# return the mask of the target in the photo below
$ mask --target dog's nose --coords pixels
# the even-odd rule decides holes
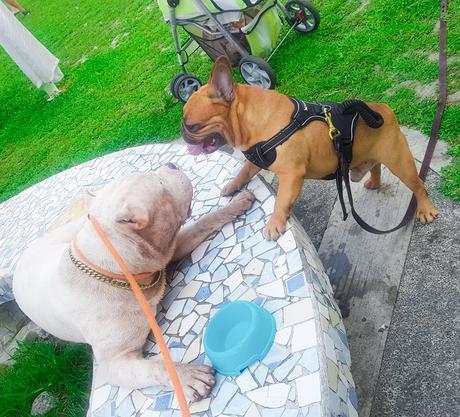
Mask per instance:
[[[180,169],[173,163],[169,162],[164,165],[171,169],[176,170]]]

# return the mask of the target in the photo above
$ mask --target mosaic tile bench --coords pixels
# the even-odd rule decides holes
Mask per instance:
[[[291,218],[289,230],[276,242],[264,241],[262,232],[266,219],[273,211],[274,194],[259,176],[246,187],[254,191],[257,201],[249,212],[233,224],[228,224],[217,234],[202,244],[172,272],[171,283],[157,316],[174,360],[184,362],[209,363],[203,352],[202,335],[208,321],[219,308],[231,301],[239,299],[250,300],[264,307],[274,315],[278,329],[274,345],[266,357],[242,373],[239,377],[229,378],[218,375],[211,397],[191,406],[193,416],[300,417],[339,416],[357,417],[357,400],[350,368],[350,356],[343,324],[326,274],[312,244],[297,221]],[[151,145],[132,148],[105,156],[68,170],[42,182],[0,205],[0,246],[2,250],[1,268],[11,271],[25,246],[43,233],[82,188],[99,186],[108,181],[135,171],[149,171],[169,161],[177,163],[185,171],[194,184],[193,218],[197,217],[227,202],[227,198],[220,197],[220,187],[240,169],[240,162],[228,155],[217,152],[208,156],[190,157],[181,144]],[[180,412],[173,391],[160,385],[134,391],[103,384],[99,380],[95,364],[92,391],[88,416],[153,417],[180,417]],[[8,283],[4,281],[1,301],[13,298]],[[145,348],[147,354],[158,354],[158,346],[148,339]]]

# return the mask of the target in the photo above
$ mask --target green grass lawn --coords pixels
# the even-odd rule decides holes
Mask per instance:
[[[36,342],[32,344],[22,344],[13,356],[16,362],[13,366],[0,370],[0,417],[25,417],[30,416],[31,406],[35,398],[43,391],[49,391],[57,400],[57,406],[51,411],[46,413],[46,417],[85,417],[89,398],[92,363],[90,350],[86,346],[80,345],[66,345],[54,342]]]
[[[41,42],[60,59],[65,78],[59,86],[66,91],[52,102],[46,102],[43,92],[36,89],[1,49],[0,54],[0,160],[0,201],[5,200],[29,186],[61,170],[106,153],[137,144],[167,141],[178,137],[182,106],[169,95],[169,82],[178,69],[169,28],[163,21],[155,2],[148,0],[102,0],[98,2],[77,2],[69,0],[50,0],[45,3],[29,0],[22,0],[23,4],[31,10],[31,16],[19,18]],[[279,91],[310,100],[340,100],[357,97],[367,100],[386,102],[395,109],[402,124],[429,132],[436,105],[436,97],[420,98],[414,88],[437,80],[437,63],[429,58],[429,54],[437,52],[438,37],[434,29],[438,16],[438,2],[430,0],[372,0],[361,12],[352,14],[361,5],[361,0],[314,0],[322,19],[320,30],[303,37],[294,32],[271,62],[277,73]],[[450,105],[445,112],[441,136],[451,144],[450,151],[456,158],[454,163],[444,171],[443,192],[460,201],[460,147],[459,143],[460,105]],[[449,13],[449,88],[451,93],[460,90],[460,2],[451,2]],[[189,70],[206,81],[211,64],[207,57],[194,55]]]

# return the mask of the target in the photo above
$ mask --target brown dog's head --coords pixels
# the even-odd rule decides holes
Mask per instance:
[[[232,127],[230,121],[229,113],[232,102],[234,98],[234,88],[230,63],[226,57],[219,57],[214,64],[210,81],[191,96],[184,107],[182,127],[181,129],[183,138],[189,145],[188,149],[191,154],[196,155],[203,153],[212,153],[226,143],[234,144],[234,136]]]

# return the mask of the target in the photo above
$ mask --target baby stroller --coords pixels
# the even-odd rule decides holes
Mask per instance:
[[[166,21],[170,23],[181,72],[171,80],[171,93],[178,99],[184,102],[203,84],[198,78],[186,72],[185,67],[193,53],[200,48],[213,60],[222,55],[226,55],[234,67],[238,67],[243,80],[249,84],[265,88],[274,88],[276,80],[274,72],[268,62],[292,30],[302,33],[307,33],[316,29],[320,21],[319,14],[313,5],[304,0],[290,0],[283,4],[277,0],[158,0],[158,4]],[[277,44],[282,25],[281,15],[291,27],[281,41]],[[189,36],[182,44],[179,38],[178,26],[182,27]]]

